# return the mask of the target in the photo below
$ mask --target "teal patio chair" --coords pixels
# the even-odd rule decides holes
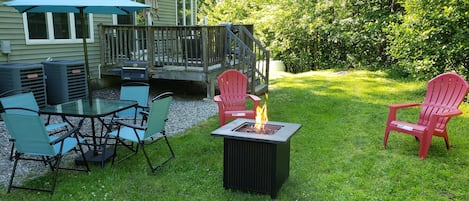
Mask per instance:
[[[120,91],[120,100],[133,100],[138,102],[138,109],[132,108],[118,112],[116,115],[119,119],[124,119],[141,118],[141,116],[140,112],[148,109],[149,89],[150,87],[148,83],[138,82],[130,82],[122,84]]]
[[[16,147],[14,157],[14,164],[7,191],[9,194],[12,188],[42,191],[54,193],[59,169],[83,171],[90,172],[89,167],[85,158],[85,163],[86,169],[82,169],[64,168],[60,167],[60,162],[64,154],[78,147],[83,157],[84,155],[81,144],[84,140],[78,136],[78,132],[84,120],[81,120],[78,125],[66,133],[67,134],[50,136],[45,127],[44,120],[38,115],[34,115],[28,114],[36,112],[27,108],[2,108],[6,111],[11,110],[19,111],[17,113],[5,112],[1,115],[5,123],[8,132],[11,137],[15,139],[15,143]],[[44,188],[17,186],[13,185],[16,169],[20,160],[24,160],[41,161],[50,166],[53,173],[51,185],[49,189]]]
[[[134,120],[134,124],[136,120],[142,118],[141,112],[147,110],[148,110],[148,104],[150,87],[148,83],[140,82],[128,82],[121,85],[120,91],[120,95],[119,100],[130,100],[137,101],[138,105],[137,108],[130,108],[119,112],[113,115],[112,120]]]
[[[114,144],[114,155],[111,163],[114,164],[117,153],[117,145],[121,144],[130,149],[133,152],[119,160],[123,160],[137,153],[140,145],[152,173],[154,173],[162,166],[175,156],[174,152],[170,144],[166,135],[165,128],[173,93],[169,92],[165,92],[152,99],[152,103],[149,111],[146,116],[146,126],[144,126],[133,124],[123,121],[116,121],[118,129],[109,133],[106,135],[105,144],[107,144],[107,141],[111,136],[117,140]],[[145,148],[146,145],[157,142],[162,139],[164,139],[171,155],[155,166],[152,162]],[[137,143],[136,147],[130,145],[126,142]],[[102,167],[104,167],[104,159],[103,161]]]
[[[0,94],[0,103],[3,108],[26,108],[30,110],[14,109],[8,110],[4,112],[11,113],[20,114],[39,115],[34,111],[39,111],[39,107],[34,96],[32,92],[20,93],[12,95],[4,96],[17,90],[10,91]],[[53,123],[49,123],[50,119],[50,115],[46,124],[46,129],[51,135],[59,132],[68,130],[68,123],[64,122]],[[12,160],[14,149],[14,139],[10,139],[12,142],[12,144],[10,156],[10,160]]]
[[[119,120],[133,120],[135,124],[138,119],[142,120],[142,111],[148,110],[148,105],[149,93],[150,87],[148,83],[140,82],[128,82],[121,85],[120,94],[120,100],[133,100],[138,102],[137,108],[130,108],[113,114],[111,118],[107,118],[103,119],[108,128],[112,128],[112,122]],[[102,133],[104,130],[104,123],[101,128]]]

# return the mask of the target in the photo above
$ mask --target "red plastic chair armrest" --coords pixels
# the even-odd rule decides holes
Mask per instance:
[[[262,99],[258,97],[258,96],[250,94],[247,94],[248,98],[249,98],[254,101],[257,102],[255,101],[260,102],[261,100]]]
[[[215,95],[217,96],[214,96],[213,100],[218,103],[218,102],[222,102],[221,97],[219,95]]]
[[[442,113],[433,114],[432,116],[443,117],[448,117],[457,116],[463,114],[463,112],[458,109],[454,109],[456,110],[452,110],[448,112]]]
[[[398,109],[414,107],[419,106],[422,104],[420,103],[403,103],[399,104],[395,104],[389,105],[389,110],[387,124],[388,126],[390,122],[396,120],[397,112]]]
[[[255,111],[256,109],[259,105],[261,101],[261,97],[260,99],[258,96],[250,94],[246,94],[248,95],[246,96],[254,102],[253,108],[254,108]]]
[[[395,104],[389,105],[389,107],[394,109],[407,108],[412,107],[419,106],[422,104],[420,103],[403,103],[399,104]]]

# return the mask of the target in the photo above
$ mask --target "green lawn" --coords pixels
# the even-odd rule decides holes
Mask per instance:
[[[469,108],[466,102],[460,108],[466,113],[450,121],[448,128],[452,149],[447,152],[443,138],[434,138],[427,159],[422,161],[418,157],[418,143],[412,136],[400,134],[391,133],[387,149],[383,149],[382,143],[389,104],[407,102],[421,102],[425,93],[426,82],[395,80],[380,72],[356,71],[341,73],[329,71],[320,71],[294,75],[284,74],[271,79],[268,104],[269,120],[299,123],[304,126],[291,138],[291,153],[290,176],[278,193],[278,200],[451,200],[469,200],[469,123]],[[218,127],[218,117],[213,117],[208,120],[180,135],[169,138],[176,153],[176,159],[172,160],[155,175],[151,175],[141,153],[112,167],[108,164],[103,171],[93,164],[91,174],[60,171],[56,192],[52,197],[48,194],[14,189],[9,195],[5,189],[0,189],[0,200],[189,200],[271,200],[269,195],[252,194],[224,189],[222,185],[223,163],[223,139],[210,136],[210,132]],[[403,113],[398,117],[409,120],[417,119],[418,109]],[[28,184],[39,184],[50,181],[48,176],[31,180]],[[157,144],[152,151],[154,157],[158,157],[164,144]]]

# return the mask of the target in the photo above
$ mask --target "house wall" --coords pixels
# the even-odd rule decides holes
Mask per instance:
[[[0,6],[0,41],[5,40],[10,41],[11,45],[11,53],[8,55],[4,54],[0,54],[0,63],[10,62],[15,63],[39,63],[50,57],[55,60],[84,60],[83,47],[82,43],[60,44],[26,44],[23,23],[23,18],[21,13],[18,13],[13,7]],[[93,77],[97,76],[98,74],[97,68],[99,63],[99,33],[97,25],[101,23],[106,24],[112,24],[112,19],[111,15],[103,15],[93,14],[94,32],[94,41],[88,43],[89,60],[90,68]],[[5,1],[0,0],[0,4]]]
[[[177,24],[176,13],[177,15],[176,6],[176,0],[159,0],[158,3],[158,7],[159,7],[157,12],[159,17],[155,20],[155,24],[153,25],[164,25],[168,26],[175,25]]]
[[[10,41],[11,45],[11,53],[8,55],[0,53],[0,63],[10,62],[19,63],[39,63],[50,57],[55,60],[84,60],[82,43],[64,44],[26,44],[24,31],[22,14],[18,13],[14,8],[5,6],[2,4],[8,0],[0,0],[0,41],[5,40]],[[95,14],[93,15],[94,31],[94,41],[88,43],[88,53],[90,69],[92,77],[98,77],[98,67],[100,59],[99,44],[99,31],[97,26],[100,24],[112,24],[112,15]],[[176,25],[176,6],[174,0],[158,0],[159,10],[159,19],[157,19],[157,25]]]

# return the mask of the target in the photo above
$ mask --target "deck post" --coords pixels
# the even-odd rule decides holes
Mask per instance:
[[[154,67],[155,57],[155,46],[156,48],[155,41],[155,29],[151,26],[146,26],[146,36],[147,34],[146,48],[148,52],[147,55],[147,59],[148,64],[147,65],[147,69],[148,75],[151,76],[152,74],[152,68]]]
[[[102,25],[102,23],[101,23],[99,24],[98,25],[99,34],[99,38],[100,60],[100,65],[98,66],[102,67],[100,66],[105,63],[105,48],[103,44],[107,44],[105,42],[105,31]],[[100,73],[99,77],[101,77],[101,71],[98,72]]]
[[[205,75],[206,79],[207,97],[208,98],[210,98],[214,96],[214,87],[211,86],[213,85],[212,82],[213,82],[209,75],[208,69],[209,59],[208,37],[208,30],[207,26],[202,26],[201,29],[202,52],[202,59],[203,71]]]
[[[152,26],[146,26],[147,38],[147,42],[146,40],[147,46],[147,48],[146,46],[148,52],[147,57],[148,57],[146,70],[148,74],[147,77],[148,75],[147,79],[149,79],[152,77],[154,64],[155,62],[155,52],[156,54],[155,47],[156,47],[155,42],[155,28]]]
[[[207,26],[202,26],[201,31],[202,50],[202,59],[203,71],[206,73],[208,73],[209,54],[208,47],[208,30]]]

